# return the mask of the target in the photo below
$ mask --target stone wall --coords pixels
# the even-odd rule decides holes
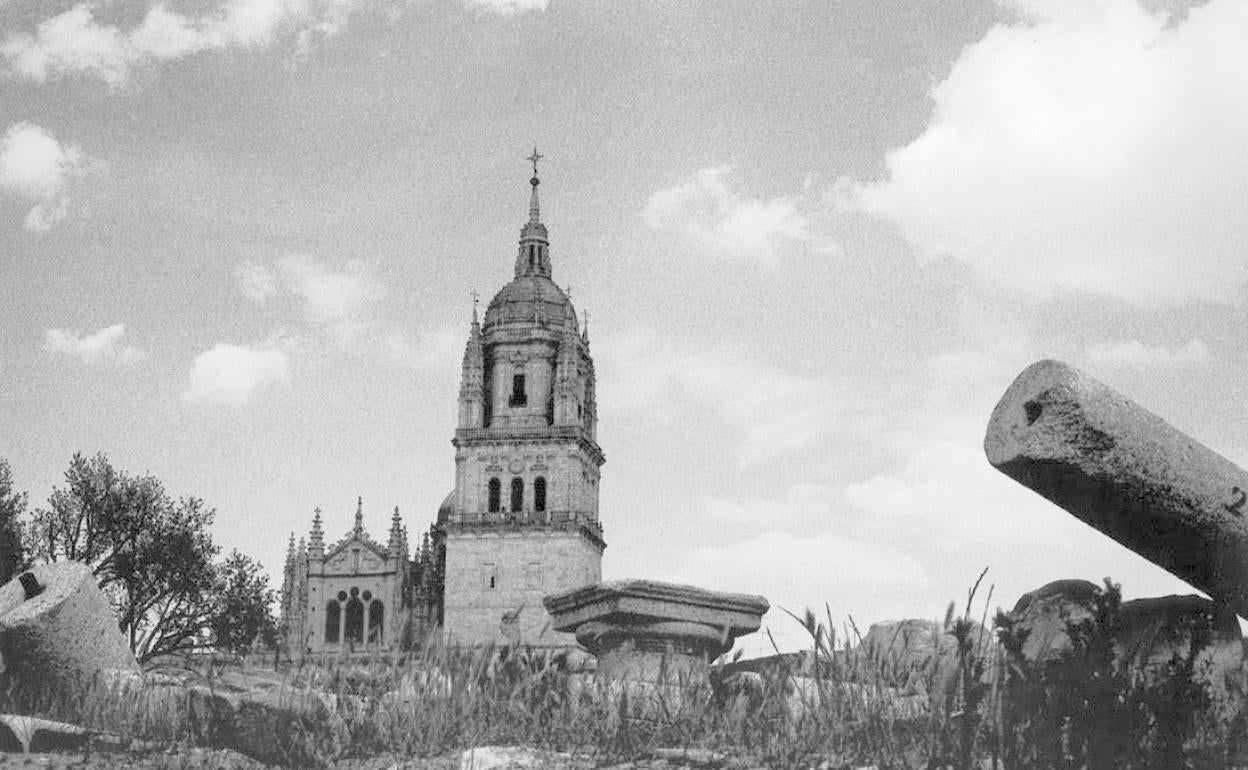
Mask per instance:
[[[444,617],[444,631],[449,642],[485,643],[491,641],[575,647],[575,638],[570,634],[558,633],[546,627],[551,620],[542,603],[543,596],[598,582],[600,578],[601,555],[595,546],[577,531],[519,529],[485,532],[465,531],[448,533]],[[519,616],[511,624],[505,617],[520,608]]]

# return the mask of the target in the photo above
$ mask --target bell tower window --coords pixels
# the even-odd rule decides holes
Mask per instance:
[[[517,477],[512,479],[511,484],[511,491],[510,508],[511,512],[520,512],[523,507],[523,493],[524,483],[521,478]]]
[[[538,512],[544,512],[546,509],[546,478],[538,476],[534,481],[534,510]]]
[[[491,478],[488,483],[488,512],[499,512],[501,508],[501,481],[497,478]]]
[[[514,407],[527,405],[527,397],[525,387],[525,374],[513,374],[513,387],[509,402],[509,406]]]

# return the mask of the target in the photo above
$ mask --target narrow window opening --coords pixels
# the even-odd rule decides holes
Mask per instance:
[[[527,395],[525,389],[525,374],[515,374],[513,377],[513,387],[509,402],[509,406],[527,406]]]
[[[338,602],[332,600],[327,603],[326,611],[325,632],[325,643],[337,643],[339,640],[340,608]]]
[[[383,603],[379,600],[373,600],[369,607],[369,621],[368,642],[371,644],[379,644],[384,638],[384,608]]]
[[[535,246],[531,243],[528,248],[529,264],[530,271],[534,268],[535,264]]]
[[[517,477],[512,479],[511,486],[511,493],[510,508],[512,512],[520,512],[523,507],[523,491],[524,483],[522,479]]]
[[[537,477],[534,482],[534,510],[538,512],[544,512],[546,509],[546,479],[543,477]]]
[[[488,508],[489,512],[496,513],[500,511],[501,505],[501,481],[497,478],[490,478],[488,486]]]

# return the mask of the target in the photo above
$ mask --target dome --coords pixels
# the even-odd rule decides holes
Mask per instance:
[[[448,522],[451,516],[455,511],[457,503],[457,493],[453,489],[445,498],[439,507],[436,521],[440,524]]]
[[[570,299],[553,281],[542,275],[529,274],[519,276],[502,288],[490,302],[485,313],[484,329],[502,323],[533,323],[535,319],[544,326],[562,330],[569,317],[574,329],[576,328],[575,312]]]

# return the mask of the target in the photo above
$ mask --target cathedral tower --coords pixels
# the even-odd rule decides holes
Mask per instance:
[[[599,581],[604,539],[598,516],[600,467],[605,459],[596,441],[595,380],[587,333],[579,327],[571,299],[552,280],[547,228],[541,223],[535,149],[528,221],[522,226],[513,279],[492,298],[480,322],[475,308],[464,355],[455,438],[456,486],[438,511],[438,528],[445,548],[444,629],[448,641],[461,644],[514,643],[563,646],[575,643],[569,635],[549,631],[542,596]]]

